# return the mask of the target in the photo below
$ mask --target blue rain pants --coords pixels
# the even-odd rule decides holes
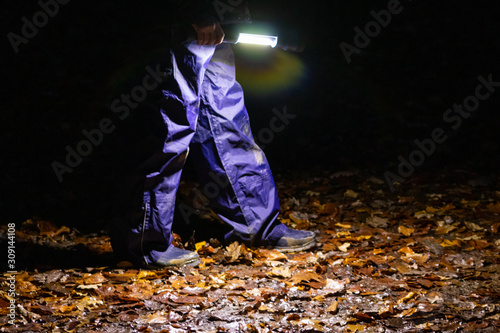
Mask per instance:
[[[265,154],[255,143],[251,132],[248,114],[244,104],[242,87],[235,80],[234,55],[230,45],[224,43],[217,46],[200,46],[193,42],[185,42],[171,48],[173,84],[163,88],[159,112],[166,130],[162,149],[152,154],[142,166],[142,170],[148,170],[144,174],[141,219],[126,232],[125,246],[129,260],[153,265],[172,244],[172,226],[176,194],[187,155],[194,159],[202,188],[209,183],[214,186],[214,177],[219,180],[219,188],[213,189],[218,195],[206,194],[215,213],[230,226],[230,230],[225,236],[226,243],[237,240],[250,246],[273,245],[284,233],[286,227],[277,220],[279,205],[275,184]]]

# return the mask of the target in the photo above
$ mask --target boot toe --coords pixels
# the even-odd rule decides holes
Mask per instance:
[[[195,252],[182,249],[172,246],[152,265],[162,267],[177,267],[186,265],[196,267],[200,263],[200,259],[199,255]]]
[[[285,233],[277,242],[274,248],[281,252],[297,252],[306,250],[311,248],[315,246],[315,236],[314,232],[302,230],[287,229]]]

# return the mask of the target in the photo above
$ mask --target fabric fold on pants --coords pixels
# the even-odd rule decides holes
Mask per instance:
[[[216,47],[200,46],[193,42],[186,42],[171,49],[173,80],[162,87],[162,98],[159,111],[165,128],[162,148],[153,153],[140,167],[143,176],[142,219],[138,219],[139,214],[132,214],[136,221],[132,223],[124,238],[114,242],[125,242],[126,246],[120,246],[131,260],[153,265],[172,244],[172,226],[176,195],[183,167],[188,155],[194,159],[201,186],[213,182],[213,176],[220,180],[210,193],[205,193],[214,212],[232,228],[225,236],[226,242],[240,241],[253,246],[273,244],[282,236],[286,227],[278,221],[279,203],[274,180],[265,155],[253,140],[248,114],[245,106],[242,87],[236,82],[235,75],[234,55],[229,44],[222,44]]]

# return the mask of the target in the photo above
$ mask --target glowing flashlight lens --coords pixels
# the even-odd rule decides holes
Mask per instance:
[[[278,40],[278,36],[273,36],[259,35],[243,33],[239,33],[239,36],[236,42],[237,43],[243,43],[261,45],[265,45],[270,46],[274,48],[277,44]]]

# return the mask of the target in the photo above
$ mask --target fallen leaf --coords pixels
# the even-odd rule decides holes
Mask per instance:
[[[445,239],[444,241],[439,244],[443,247],[449,247],[458,246],[460,245],[460,241],[459,240],[455,240],[451,241],[452,240]]]
[[[181,289],[187,286],[185,277],[174,275],[170,277],[169,277],[168,281],[169,281],[173,289]]]
[[[388,225],[389,220],[388,219],[376,216],[372,216],[374,217],[369,217],[366,219],[366,223],[372,227],[379,228],[386,228]]]
[[[92,296],[91,297],[87,296],[77,301],[76,306],[80,311],[84,311],[85,309],[89,310],[93,308],[100,306],[98,305],[103,305],[103,301]]]
[[[415,292],[412,291],[408,293],[403,297],[398,300],[397,303],[398,304],[404,303],[408,301],[416,295]]]
[[[224,287],[224,289],[234,290],[241,289],[239,290],[244,290],[246,285],[246,282],[243,280],[238,279],[235,279],[228,281]]]
[[[346,281],[340,280],[335,280],[327,278],[326,281],[325,285],[322,290],[327,294],[333,294],[341,292],[345,290],[346,286]]]
[[[366,322],[372,322],[374,318],[367,314],[363,312],[357,312],[353,314],[353,318],[354,317],[358,320]]]
[[[204,297],[196,296],[179,296],[178,294],[170,292],[164,292],[153,296],[153,300],[163,303],[167,304],[171,302],[179,304],[198,304],[202,303],[205,299]]]
[[[50,221],[46,221],[38,220],[40,221],[36,221],[36,226],[38,227],[40,235],[42,236],[46,236],[53,237],[55,233],[59,230],[58,226],[54,223]]]
[[[325,215],[334,216],[338,215],[339,210],[335,204],[330,202],[327,202],[323,207],[323,208],[320,212],[321,215]]]
[[[216,261],[212,258],[201,258],[201,262],[199,266],[200,269],[206,269],[208,265],[216,263]]]
[[[353,324],[348,324],[346,327],[346,332],[351,333],[359,332],[363,332],[365,330],[366,326],[367,325]]]
[[[130,285],[126,286],[126,290],[123,294],[124,297],[136,299],[141,300],[145,300],[151,298],[155,292],[155,291],[152,285],[148,282],[137,282]]]
[[[430,206],[426,207],[426,212],[430,214],[435,214],[441,211],[440,210],[440,209],[432,207],[433,206]]]
[[[252,252],[257,256],[255,257],[261,260],[282,261],[287,261],[288,257],[284,254],[275,249],[262,249],[260,248]]]
[[[295,211],[289,215],[290,219],[297,224],[297,228],[300,229],[307,229],[309,226],[309,217],[307,213],[303,213],[296,211]]]
[[[418,283],[426,288],[431,288],[434,284],[434,282],[427,279],[417,279],[417,281]]]
[[[483,231],[484,229],[484,228],[474,223],[470,222],[465,222],[465,224],[467,227],[469,229],[473,231]]]
[[[268,274],[268,275],[276,277],[288,278],[291,277],[292,274],[289,267],[274,267]]]
[[[237,241],[230,244],[230,245],[226,247],[226,251],[225,255],[227,261],[231,263],[237,261],[241,253],[242,246],[244,246],[245,245],[240,245]]]
[[[103,285],[101,284],[91,284],[87,285],[78,285],[77,288],[80,289],[84,290],[86,289],[90,290],[91,289],[97,289],[101,287]]]
[[[195,246],[196,252],[200,252],[199,251],[206,243],[206,241],[201,241],[203,242],[199,242],[195,244]]]
[[[285,319],[288,321],[297,321],[301,319],[301,318],[298,314],[294,313],[290,315]]]
[[[17,280],[16,283],[16,291],[22,295],[28,296],[34,294],[38,291],[38,289],[35,285],[28,281],[24,280]]]
[[[354,191],[349,189],[350,190],[347,190],[344,194],[344,196],[352,198],[354,198],[354,199],[358,197],[359,193],[355,192]]]
[[[73,304],[69,304],[71,305],[65,305],[61,306],[57,309],[59,313],[66,314],[72,312],[76,309],[76,306]]]
[[[136,319],[134,321],[139,324],[163,324],[167,322],[169,320],[166,316],[159,314],[153,313],[151,314],[143,315]]]
[[[407,247],[404,247],[397,251],[403,253],[408,256],[410,255],[414,255],[415,253],[411,248],[406,246]]]
[[[328,308],[326,311],[333,314],[337,313],[338,309],[338,305],[339,303],[338,301],[334,301]]]
[[[487,207],[487,209],[491,212],[495,213],[496,214],[500,214],[500,202],[498,202],[494,204],[492,203],[490,203]]]
[[[426,211],[421,211],[417,212],[413,215],[418,219],[423,219],[421,218],[429,219],[435,216],[433,215],[435,214],[431,214]]]
[[[146,279],[148,280],[157,279],[158,277],[158,276],[155,271],[150,271],[142,270],[135,276],[136,280]]]
[[[438,228],[436,228],[435,233],[437,235],[443,234],[447,234],[457,228],[457,225],[455,224],[450,225],[444,224],[444,221],[439,221],[438,224]]]
[[[414,228],[410,228],[403,226],[400,225],[398,228],[398,232],[406,236],[409,236],[414,233],[415,229]]]
[[[475,240],[475,248],[479,250],[481,250],[489,247],[492,245],[485,240]]]
[[[178,291],[181,294],[193,296],[199,296],[205,294],[208,290],[208,288],[204,287],[199,286],[193,287],[186,287]]]
[[[84,275],[83,281],[85,285],[93,285],[102,283],[107,281],[107,280],[103,275],[101,272],[93,274],[88,274],[88,273]]]
[[[324,282],[324,278],[320,275],[314,272],[306,271],[293,275],[289,280],[293,285],[300,284],[300,283],[313,281],[320,282]]]
[[[263,304],[259,306],[258,310],[261,312],[268,312],[273,313],[277,310],[275,310],[273,305],[271,304]]]
[[[417,310],[417,308],[411,308],[404,310],[396,316],[399,317],[405,317],[410,316],[416,312]]]
[[[339,246],[338,247],[339,250],[343,252],[347,252],[347,250],[350,246],[352,244],[348,243],[345,243]]]

